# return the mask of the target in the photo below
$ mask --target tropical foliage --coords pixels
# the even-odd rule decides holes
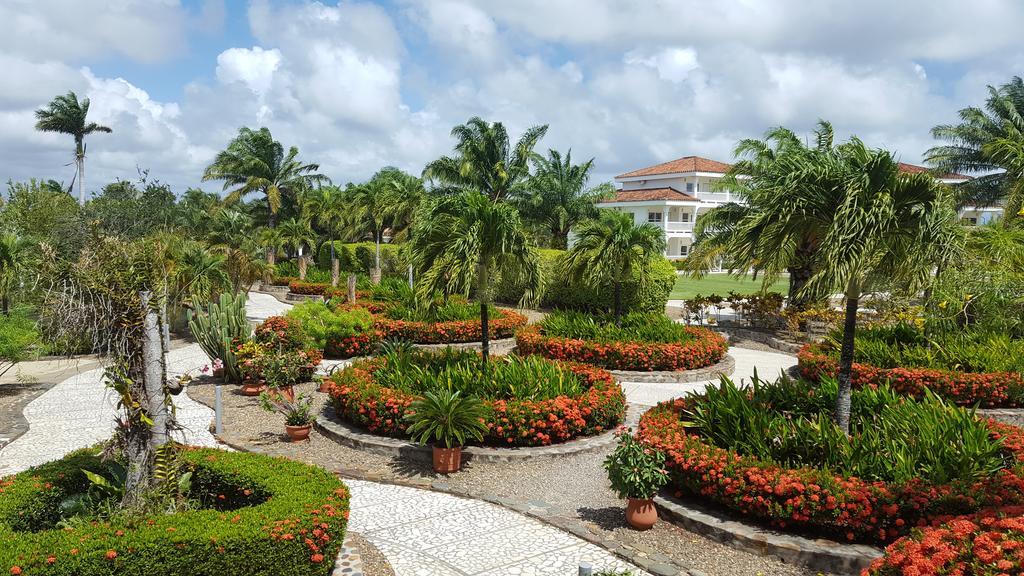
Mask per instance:
[[[90,101],[87,97],[79,101],[76,94],[70,90],[67,94],[55,97],[46,108],[35,110],[35,116],[37,120],[36,129],[45,132],[53,132],[71,135],[75,143],[74,159],[76,166],[76,176],[78,180],[79,196],[80,203],[84,205],[86,200],[84,184],[86,147],[85,137],[95,133],[112,133],[112,128],[92,122],[86,122],[90,106]]]

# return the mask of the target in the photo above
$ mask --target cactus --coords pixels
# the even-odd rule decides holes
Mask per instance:
[[[220,358],[224,365],[224,377],[227,382],[240,382],[241,380],[236,358],[234,352],[235,346],[248,341],[252,333],[252,328],[246,317],[246,294],[241,292],[235,295],[221,294],[218,302],[210,303],[207,310],[194,314],[190,311],[188,315],[188,323],[193,336],[211,360]]]

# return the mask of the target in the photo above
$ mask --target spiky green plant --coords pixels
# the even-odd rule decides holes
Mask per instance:
[[[241,379],[234,350],[237,345],[248,341],[252,333],[252,328],[246,317],[246,293],[240,292],[233,295],[221,294],[218,302],[210,303],[205,311],[201,310],[196,314],[189,311],[189,327],[193,335],[203,350],[212,360],[220,358],[224,365],[224,377],[227,382],[240,382]]]
[[[432,440],[438,445],[443,445],[446,449],[465,445],[467,439],[481,441],[486,428],[484,421],[486,408],[478,398],[470,396],[462,396],[458,390],[440,390],[425,393],[423,397],[413,402],[411,406],[412,410],[407,417],[410,422],[408,432],[413,439],[422,444],[426,444]]]

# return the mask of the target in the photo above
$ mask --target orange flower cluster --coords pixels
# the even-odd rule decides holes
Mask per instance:
[[[696,369],[712,365],[722,360],[726,353],[727,347],[725,339],[713,331],[697,327],[685,327],[692,338],[682,343],[617,342],[600,342],[543,335],[538,324],[521,329],[516,335],[517,350],[522,354],[534,354],[557,360],[574,360],[613,370],[646,371],[676,371]]]
[[[974,373],[924,368],[882,368],[854,362],[852,372],[852,383],[853,387],[875,386],[886,383],[899,393],[921,399],[926,389],[961,406],[979,405],[986,408],[1003,407],[1020,407],[1024,392],[1024,375],[1008,372]],[[808,344],[798,352],[799,371],[804,378],[816,381],[823,376],[835,376],[838,371],[838,362],[822,351],[818,345]]]
[[[316,283],[297,280],[291,280],[288,284],[290,292],[294,294],[307,295],[322,295],[326,299],[344,294],[341,289],[334,287],[327,283]]]
[[[621,388],[607,371],[583,364],[566,363],[567,367],[580,377],[586,390],[578,397],[561,396],[545,400],[483,400],[489,408],[483,444],[502,447],[525,446],[540,446],[564,442],[577,437],[596,434],[614,427],[622,421],[625,413],[625,397]],[[374,358],[358,366],[337,373],[330,378],[332,403],[339,417],[380,435],[407,438],[405,416],[416,395],[376,384],[373,372],[384,364],[384,358]]]
[[[688,433],[680,417],[689,400],[680,399],[656,406],[642,417],[638,430],[640,440],[666,453],[666,461],[677,495],[694,495],[773,526],[835,537],[842,540],[875,543],[888,543],[918,527],[936,526],[960,515],[1015,505],[1024,505],[1024,479],[1017,468],[1008,468],[978,482],[935,485],[916,479],[905,483],[873,481],[835,475],[831,472],[811,468],[789,469],[717,447],[697,435]],[[1024,429],[989,421],[993,437],[1000,437],[1018,461],[1024,461]]]

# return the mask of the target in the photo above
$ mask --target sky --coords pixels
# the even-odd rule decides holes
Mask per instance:
[[[1022,74],[1024,3],[1017,0],[816,0],[643,0],[390,0],[386,1],[230,0],[0,0],[0,141],[0,179],[18,181],[34,177],[71,182],[72,138],[35,131],[33,111],[68,89],[91,99],[90,119],[114,130],[88,137],[87,190],[117,179],[136,179],[140,169],[181,193],[190,186],[219,191],[219,184],[199,182],[204,168],[243,126],[266,126],[286,146],[298,146],[301,160],[317,163],[335,183],[359,182],[387,164],[419,174],[425,163],[451,151],[450,129],[473,116],[504,123],[515,139],[529,125],[550,125],[537,150],[572,150],[573,159],[595,158],[594,185],[621,173],[689,154],[730,162],[735,143],[781,125],[806,134],[820,118],[831,120],[841,138],[855,133],[870,145],[891,149],[902,161],[918,163],[933,142],[929,130],[937,124],[956,122],[958,109],[983,104],[989,86]]]

